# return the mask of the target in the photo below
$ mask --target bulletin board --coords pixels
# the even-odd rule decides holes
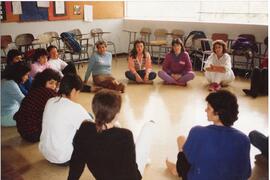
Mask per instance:
[[[22,1],[21,4],[22,8],[22,12],[23,12],[20,16],[20,20],[23,21],[37,21],[48,20],[48,8],[41,8],[37,7],[37,2],[33,1],[35,2],[26,1]]]
[[[54,2],[50,1],[50,5],[48,9],[48,20],[52,21],[59,20],[68,20],[69,18],[69,8],[67,8],[67,2],[65,2],[65,8],[66,14],[62,15],[55,15],[55,6]]]
[[[54,5],[52,0],[50,3],[49,8],[45,8],[37,7],[37,1],[21,1],[22,11],[22,15],[17,15],[13,14],[12,6],[12,2],[8,1],[5,1],[5,11],[6,13],[5,20],[0,20],[3,22],[15,22],[42,21],[67,20],[71,19],[72,20],[84,20],[84,5],[93,5],[93,19],[103,19],[124,18],[124,2],[122,1],[77,1],[65,1],[66,14],[60,15],[55,16],[54,11]]]
[[[69,15],[69,19],[80,20],[82,20],[84,17],[84,5],[90,5],[92,4],[88,1],[82,1],[84,2],[80,1],[76,2],[77,1],[72,1],[67,2],[67,3]]]
[[[10,1],[6,2],[5,1],[5,5],[6,19],[2,22],[18,22],[19,20],[19,15],[14,15],[12,12],[12,5]]]
[[[124,16],[124,2],[122,1],[108,1],[104,2],[91,2],[91,5],[93,5],[93,18],[96,19],[106,19],[119,18],[123,18]]]

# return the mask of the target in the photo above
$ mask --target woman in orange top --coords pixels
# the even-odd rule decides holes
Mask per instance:
[[[152,71],[151,57],[149,53],[145,51],[145,45],[144,41],[138,40],[136,40],[134,44],[134,48],[131,51],[128,60],[128,65],[129,71],[126,71],[125,73],[126,77],[130,80],[135,81],[138,83],[153,83],[153,81],[152,80],[156,78],[156,73]]]

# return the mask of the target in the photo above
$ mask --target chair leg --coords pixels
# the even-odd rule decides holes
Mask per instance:
[[[205,54],[203,53],[201,66],[201,71],[203,71],[204,64]]]

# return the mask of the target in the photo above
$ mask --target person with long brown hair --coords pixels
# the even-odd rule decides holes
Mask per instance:
[[[120,92],[104,89],[95,94],[92,103],[92,107],[95,117],[95,123],[91,122],[83,122],[76,134],[73,141],[74,149],[71,159],[68,179],[71,180],[79,179],[84,169],[86,163],[89,169],[96,179],[109,180],[137,180],[141,179],[145,167],[147,163],[150,152],[150,147],[153,135],[154,121],[149,121],[145,123],[136,141],[136,145],[135,145],[132,132],[128,129],[120,128],[115,126],[118,120],[119,113],[121,108],[122,100]]]
[[[129,80],[134,81],[138,83],[145,84],[151,84],[156,77],[156,73],[154,72],[152,72],[152,66],[151,57],[149,53],[145,51],[145,42],[141,40],[137,40],[134,42],[134,46],[130,53],[129,57],[128,58],[128,65],[129,71],[127,71],[126,70],[125,75]]]

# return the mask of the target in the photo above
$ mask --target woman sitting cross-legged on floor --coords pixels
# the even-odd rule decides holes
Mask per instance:
[[[68,180],[76,180],[80,178],[86,164],[89,169],[96,179],[101,180],[138,180],[142,178],[142,175],[150,154],[150,148],[153,136],[154,125],[154,121],[149,121],[145,123],[136,141],[136,148],[135,146],[132,132],[127,129],[115,127],[119,116],[120,108],[121,110],[122,99],[120,93],[115,91],[105,89],[98,92],[95,95],[92,102],[92,107],[95,117],[95,123],[91,122],[83,122],[76,134],[73,141],[74,149],[71,159]]]
[[[30,142],[35,142],[39,141],[41,132],[42,120],[43,112],[48,99],[57,96],[56,89],[60,80],[60,75],[58,72],[51,69],[45,69],[43,72],[37,73],[31,87],[30,91],[27,96],[23,100],[19,110],[15,113],[14,118],[17,123],[17,129],[22,138]]]
[[[134,46],[130,53],[128,60],[128,65],[129,71],[125,71],[125,76],[130,80],[138,82],[136,83],[140,83],[144,84],[144,83],[148,84],[152,84],[154,79],[156,78],[156,73],[154,72],[152,72],[152,65],[151,58],[149,53],[145,51],[145,45],[144,41],[138,40],[137,39],[134,43]]]
[[[182,86],[186,86],[187,82],[195,78],[195,74],[192,70],[192,66],[189,55],[185,50],[184,46],[182,42],[179,38],[172,40],[172,47],[171,52],[170,52],[166,55],[165,60],[162,67],[162,70],[158,72],[159,78],[163,79],[166,84],[173,84]]]
[[[250,155],[250,142],[248,137],[243,133],[235,128],[231,127],[238,118],[238,105],[236,96],[230,92],[225,90],[210,93],[206,98],[207,104],[206,110],[208,121],[212,121],[213,125],[205,126],[196,126],[191,129],[187,138],[181,136],[177,139],[179,151],[176,165],[168,160],[166,162],[168,169],[175,175],[182,176],[183,180],[187,179],[190,180],[246,180],[251,176]]]
[[[207,60],[204,68],[205,72],[205,76],[209,83],[210,83],[209,87],[209,91],[216,91],[222,88],[220,87],[228,84],[234,80],[235,78],[234,74],[231,68],[232,68],[231,59],[230,55],[225,51],[227,51],[226,44],[223,40],[217,40],[213,42],[213,53],[209,56]]]
[[[87,70],[85,74],[84,83],[88,83],[87,82],[92,72],[93,80],[94,84],[101,87],[114,90],[119,91],[123,93],[125,89],[125,85],[119,82],[113,77],[111,73],[112,63],[112,55],[111,53],[107,51],[107,45],[105,41],[99,41],[96,43],[97,51],[96,53],[95,51],[89,60],[89,62]]]

